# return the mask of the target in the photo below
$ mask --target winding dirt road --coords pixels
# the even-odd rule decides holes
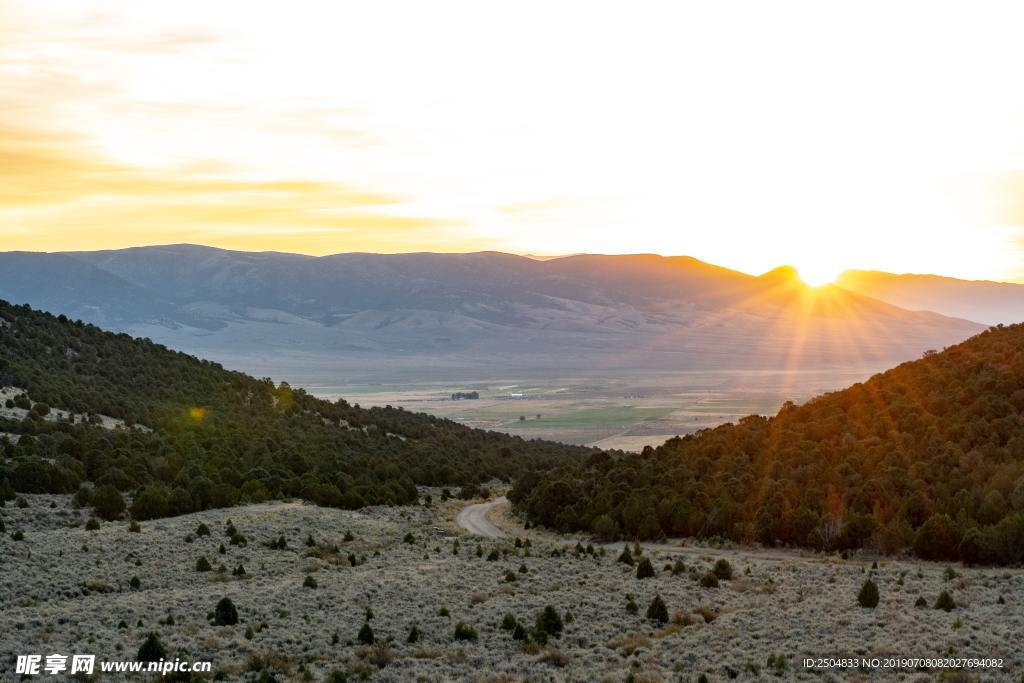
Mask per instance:
[[[456,525],[472,534],[492,538],[503,538],[506,534],[489,521],[486,516],[489,511],[498,505],[508,503],[506,497],[502,496],[491,501],[467,506],[458,512],[455,518]]]
[[[509,534],[495,526],[486,516],[495,507],[509,503],[505,495],[490,501],[466,506],[457,513],[454,521],[458,527],[474,535],[489,538],[506,538]],[[806,557],[799,551],[786,551],[743,548],[737,547],[726,549],[716,549],[716,553],[736,557],[750,556],[765,560],[782,561],[792,561],[797,560],[813,562],[829,561],[827,557],[821,556]],[[708,548],[700,545],[685,545],[682,540],[657,543],[642,543],[643,549],[663,552],[673,555],[702,556],[708,554]],[[563,536],[551,533],[544,533],[545,537],[563,544],[572,544],[581,540],[586,543],[588,538],[581,536]],[[622,541],[607,543],[594,543],[612,552],[620,552],[627,543]]]

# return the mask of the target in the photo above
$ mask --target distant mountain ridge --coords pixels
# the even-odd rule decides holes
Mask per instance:
[[[258,373],[290,363],[318,373],[329,369],[378,377],[382,367],[393,373],[433,370],[438,373],[589,371],[594,369],[783,368],[885,364],[918,356],[922,351],[955,343],[984,329],[982,325],[929,312],[913,312],[834,286],[809,289],[784,268],[757,278],[688,257],[580,255],[541,260],[495,252],[460,254],[417,253],[392,255],[349,253],[320,257],[272,252],[238,252],[191,245],[170,245],[106,251],[43,254],[18,252],[0,253],[0,297],[137,335]]]
[[[899,275],[875,271],[861,271],[851,270],[843,273],[837,280],[837,284],[851,291],[883,300],[898,306],[912,310],[928,310],[951,316],[973,320],[987,324],[1011,324],[1024,321],[1024,284],[986,281],[969,281],[933,275],[903,274]]]

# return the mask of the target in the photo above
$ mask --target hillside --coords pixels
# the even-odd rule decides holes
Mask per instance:
[[[136,516],[160,516],[280,497],[301,497],[323,505],[352,508],[370,504],[407,503],[418,499],[415,485],[465,486],[470,490],[493,477],[507,480],[556,459],[586,452],[582,449],[470,429],[449,421],[392,408],[362,409],[340,400],[332,404],[264,378],[259,380],[145,341],[0,301],[0,385],[23,391],[5,390],[5,404],[0,415],[0,492],[70,493],[86,481],[127,492],[146,487],[152,507]],[[113,428],[114,420],[123,420],[124,428]]]
[[[1024,325],[994,328],[952,348],[904,364],[842,391],[827,394],[800,406],[788,404],[773,418],[754,416],[666,443],[634,457],[618,458],[599,453],[544,475],[526,474],[509,497],[532,522],[563,530],[588,530],[604,538],[654,539],[664,536],[691,536],[839,550],[867,547],[888,553],[910,548],[922,558],[1011,563],[1024,561]]]
[[[874,271],[846,271],[837,279],[837,284],[850,291],[882,300],[905,309],[934,311],[944,315],[969,319],[988,324],[1014,324],[1024,321],[1024,284],[983,281],[969,281],[932,275],[904,274],[900,275]]]
[[[292,254],[235,252],[188,244],[107,251],[52,254],[0,253],[0,298],[83,319],[260,375],[283,376],[296,383],[342,383],[490,377],[603,371],[884,367],[957,342],[984,329],[979,324],[926,312],[913,312],[836,287],[809,289],[784,268],[758,278],[686,257],[578,255],[544,260],[491,252],[464,254],[341,254],[319,257]]]

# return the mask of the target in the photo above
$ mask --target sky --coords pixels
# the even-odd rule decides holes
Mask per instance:
[[[1018,36],[1024,13],[1020,3],[622,2],[302,2],[73,2],[0,0],[0,249],[57,251],[187,242],[237,249],[311,253],[500,250],[539,256],[583,252],[684,254],[754,274],[791,263],[810,281],[825,281],[847,267],[1024,282],[1024,43]]]

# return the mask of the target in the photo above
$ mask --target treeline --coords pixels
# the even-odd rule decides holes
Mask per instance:
[[[281,497],[301,497],[321,505],[352,508],[376,504],[403,504],[417,500],[416,484],[473,488],[492,478],[508,481],[529,471],[545,468],[558,459],[581,457],[586,449],[472,429],[451,421],[389,407],[364,409],[341,400],[332,403],[267,379],[258,380],[150,342],[0,301],[0,385],[23,388],[34,402],[90,416],[85,423],[45,420],[45,409],[33,409],[25,419],[0,419],[0,432],[18,435],[17,441],[0,437],[0,496],[10,498],[14,492],[75,493],[84,481],[131,493],[147,487],[147,498],[157,501],[156,511],[172,514]],[[98,425],[100,414],[148,428],[107,430]]]
[[[714,538],[840,551],[867,547],[887,554],[909,549],[922,558],[1008,564],[1024,562],[1024,325],[994,328],[940,353],[932,352],[842,391],[828,394],[800,406],[787,404],[772,419],[756,416],[680,438],[636,456],[619,458],[600,453],[563,465],[544,475],[525,473],[509,496],[531,522],[564,531],[589,531],[602,538],[655,539],[667,536]]]

